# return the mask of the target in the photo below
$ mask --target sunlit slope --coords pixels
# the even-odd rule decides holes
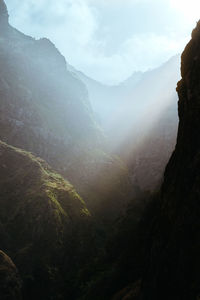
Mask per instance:
[[[127,199],[127,172],[121,162],[117,159],[105,154],[103,134],[96,124],[89,101],[85,85],[68,70],[65,59],[48,39],[36,40],[21,33],[10,26],[2,11],[0,11],[0,18],[4,24],[0,40],[0,138],[7,143],[31,152],[44,159],[54,168],[72,183],[88,204],[93,208],[104,208],[101,204],[109,202],[107,207],[113,208],[110,201],[114,201],[113,211],[107,214],[112,218],[112,212],[119,213],[118,207],[122,207]]]
[[[60,289],[67,276],[62,276],[62,269],[65,268],[70,272],[76,271],[76,265],[74,261],[74,256],[80,255],[80,261],[84,245],[82,244],[87,243],[87,239],[83,232],[87,229],[88,234],[90,231],[88,225],[91,219],[90,214],[83,201],[72,186],[53,170],[42,160],[23,150],[12,147],[0,141],[0,226],[1,248],[13,258],[24,281],[24,288],[26,294],[26,287],[29,290],[34,289],[33,295],[26,295],[29,299],[33,299],[35,294],[41,297],[42,292],[46,293],[45,299],[48,299],[48,293],[56,294],[56,289]],[[70,256],[70,262],[63,259],[66,256]],[[60,283],[58,287],[56,277],[60,278]],[[40,286],[39,281],[43,282]]]

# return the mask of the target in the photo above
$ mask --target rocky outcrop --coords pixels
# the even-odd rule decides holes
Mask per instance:
[[[200,217],[200,167],[200,96],[200,21],[197,25],[192,34],[192,39],[186,47],[182,55],[182,59],[181,70],[182,78],[178,85],[177,89],[179,97],[179,119],[180,117],[177,143],[176,148],[168,164],[165,174],[165,178],[160,199],[160,203],[158,209],[155,213],[154,220],[149,229],[149,240],[151,240],[143,283],[144,299],[183,300],[189,299],[194,300],[199,299],[200,291],[200,278],[199,274],[200,262]]]
[[[4,0],[1,0],[0,3],[0,25],[1,27],[4,26],[8,25],[8,17],[9,19],[7,8],[5,3]]]
[[[21,292],[22,282],[20,278],[17,270],[16,267],[10,258],[2,251],[0,251],[0,299],[5,300],[9,299],[10,300],[21,300],[22,296]]]

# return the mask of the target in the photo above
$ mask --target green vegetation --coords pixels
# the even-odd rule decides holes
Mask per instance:
[[[38,276],[41,276],[41,281],[50,286],[53,284],[54,291],[50,290],[51,293],[57,293],[59,289],[64,289],[65,277],[59,280],[64,283],[62,288],[54,282],[55,276],[62,277],[62,262],[67,255],[73,250],[75,257],[81,248],[75,248],[71,249],[75,243],[79,243],[84,235],[84,230],[89,230],[90,214],[82,200],[71,185],[55,172],[42,160],[37,158],[32,154],[0,142],[0,201],[1,209],[0,214],[1,230],[0,234],[2,243],[2,249],[12,256],[15,260],[16,264],[25,283],[25,289],[31,286],[35,289],[33,296],[37,293],[45,293],[45,299],[48,299],[46,287],[44,286],[45,291],[38,285]],[[70,269],[73,274],[76,269],[69,261],[65,267]],[[54,276],[47,270],[55,270],[56,275]],[[77,231],[74,232],[75,226]]]

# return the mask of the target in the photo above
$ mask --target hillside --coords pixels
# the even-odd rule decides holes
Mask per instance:
[[[68,70],[65,59],[47,38],[36,40],[23,34],[9,25],[8,14],[4,5],[4,9],[0,11],[0,19],[2,23],[0,45],[0,139],[9,144],[31,152],[47,161],[53,168],[72,183],[83,197],[93,212],[102,215],[102,206],[108,208],[107,216],[113,217],[119,215],[119,209],[126,205],[127,201],[130,197],[128,175],[125,165],[118,159],[107,154],[105,150],[103,133],[96,124],[85,85]],[[111,210],[113,198],[117,206]]]
[[[81,266],[82,252],[84,252],[84,243],[87,244],[87,239],[84,235],[84,230],[91,232],[88,226],[91,218],[89,213],[83,201],[71,185],[55,172],[42,160],[25,151],[10,146],[0,141],[0,204],[1,208],[0,217],[0,226],[1,248],[13,258],[23,280],[24,295],[29,299],[36,299],[33,297],[40,297],[45,296],[45,299],[54,299],[59,293],[64,296],[64,285],[67,284],[67,275],[64,270],[71,272],[71,277],[77,270],[77,262],[73,261],[78,254],[79,258],[79,267]],[[70,254],[70,261],[64,258]],[[86,252],[90,253],[89,247]]]

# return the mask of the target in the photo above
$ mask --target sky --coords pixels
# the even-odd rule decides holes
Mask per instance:
[[[21,31],[36,38],[48,37],[52,41],[65,57],[67,62],[83,72],[87,75],[99,81],[109,84],[115,84],[124,80],[130,76],[134,71],[145,71],[157,67],[166,61],[172,56],[183,51],[184,47],[190,38],[191,32],[200,17],[200,0],[194,0],[87,0],[5,0],[7,5],[10,17],[10,23],[15,27]]]

